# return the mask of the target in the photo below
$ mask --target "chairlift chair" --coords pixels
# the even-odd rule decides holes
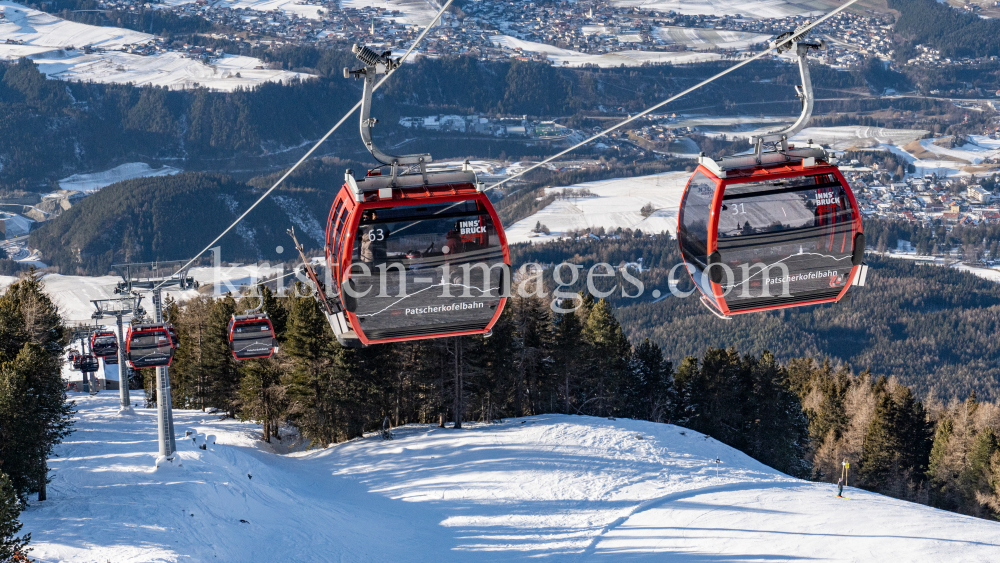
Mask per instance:
[[[129,364],[136,369],[156,367],[166,367],[170,365],[174,354],[175,347],[169,331],[172,326],[162,323],[154,323],[152,324],[139,324],[131,326],[126,337],[126,356]]]
[[[806,55],[809,49],[819,49],[822,44],[797,41],[796,46],[802,82],[803,111],[795,124],[783,131],[754,138],[754,153],[714,160],[701,154],[698,166],[687,183],[679,211],[677,236],[682,256],[705,305],[717,316],[722,316],[840,301],[852,285],[864,285],[867,267],[864,263],[865,242],[860,211],[847,181],[822,148],[812,144],[796,147],[787,141],[805,126],[812,112],[813,100]]]
[[[502,313],[511,280],[510,254],[500,219],[468,162],[459,170],[428,172],[427,165],[433,160],[429,154],[394,156],[381,151],[372,142],[371,129],[378,120],[369,117],[372,93],[377,76],[391,70],[400,64],[387,53],[380,54],[355,44],[353,51],[366,67],[356,71],[344,70],[345,77],[365,78],[360,128],[364,145],[383,166],[358,179],[348,169],[343,186],[332,204],[328,219],[325,244],[330,288],[320,284],[309,264],[305,265],[318,290],[331,326],[341,344],[352,347],[381,343],[465,335],[487,335]]]

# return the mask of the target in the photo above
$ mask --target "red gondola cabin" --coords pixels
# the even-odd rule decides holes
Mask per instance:
[[[258,313],[245,315],[234,315],[229,324],[229,338],[232,354],[236,360],[257,359],[270,358],[276,350],[276,341],[274,335],[274,330],[271,322],[266,314]]]
[[[685,190],[678,218],[678,239],[683,257],[697,289],[702,293],[704,302],[718,314],[729,315],[838,301],[845,296],[851,284],[863,285],[864,237],[859,209],[848,184],[836,166],[829,164],[822,148],[789,148],[784,151],[724,158],[721,163],[702,157]]]
[[[98,331],[93,334],[91,338],[91,347],[95,356],[108,358],[106,357],[117,356],[118,350],[118,344],[117,339],[114,333],[109,331]]]
[[[327,225],[326,253],[333,287],[329,289],[335,309],[331,322],[340,341],[350,346],[352,340],[367,344],[489,333],[502,312],[510,284],[510,254],[500,220],[472,171],[466,170],[389,177],[375,174],[356,181],[350,174],[332,206]]]
[[[139,324],[130,327],[126,340],[126,356],[129,364],[135,369],[155,367],[168,367],[172,360],[175,348],[169,331],[170,325],[159,324]]]

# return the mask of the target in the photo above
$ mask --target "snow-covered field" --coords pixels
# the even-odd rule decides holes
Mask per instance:
[[[135,416],[117,416],[118,392],[105,391],[94,397],[71,392],[79,410],[77,428],[52,458],[48,501],[34,503],[21,514],[24,531],[32,534],[33,558],[40,562],[179,561],[258,562],[317,561],[687,561],[995,561],[1000,549],[1000,523],[944,512],[847,487],[844,500],[836,498],[835,486],[792,479],[700,433],[671,425],[553,414],[505,421],[501,424],[471,424],[463,430],[440,429],[433,425],[411,425],[395,429],[396,440],[386,442],[371,436],[319,450],[278,455],[256,439],[260,428],[195,411],[174,410],[179,466],[154,469],[156,450],[155,410],[138,408]],[[716,456],[722,461],[716,477]]]
[[[777,18],[793,15],[820,15],[833,9],[839,4],[831,0],[816,0],[811,2],[782,0],[611,0],[611,4],[618,6],[636,6],[648,10],[656,10],[662,12],[673,11],[681,14],[692,15],[699,14],[720,16],[738,14],[748,18]]]
[[[917,158],[898,145],[879,145],[880,147],[888,150],[904,158],[907,163],[912,163],[915,168],[915,176],[921,176],[935,174],[939,177],[944,177],[969,175],[969,173],[962,170],[967,166],[967,162],[961,162],[954,160],[938,160]]]
[[[431,0],[341,0],[340,4],[341,8],[352,8],[359,9],[367,6],[384,8],[389,11],[396,10],[401,11],[401,16],[388,16],[400,23],[404,23],[416,25],[425,26],[431,22],[440,8],[440,4]]]
[[[836,127],[807,127],[790,139],[801,142],[811,139],[816,143],[828,145],[835,149],[841,150],[853,147],[864,147],[875,144],[891,144],[902,145],[918,139],[928,132],[924,130],[893,129],[865,126],[840,126]]]
[[[489,38],[494,45],[517,49],[527,52],[546,53],[546,57],[556,65],[571,66],[581,66],[587,64],[593,64],[601,67],[640,66],[647,62],[681,64],[719,60],[721,56],[716,53],[686,52],[666,52],[629,50],[603,54],[589,54],[557,47],[541,43],[518,39],[507,35],[494,35]]]
[[[746,32],[671,26],[667,27],[655,27],[652,31],[652,36],[669,44],[677,44],[689,46],[697,50],[702,49],[710,49],[716,47],[727,49],[745,49],[754,44],[765,43],[770,40],[773,36]]]
[[[263,68],[264,64],[257,58],[241,56],[224,56],[208,64],[173,51],[144,56],[112,50],[127,44],[144,43],[152,39],[153,35],[119,28],[94,26],[64,20],[43,12],[10,2],[0,1],[0,6],[7,18],[0,21],[0,40],[12,39],[25,41],[25,45],[8,45],[0,41],[0,59],[13,60],[26,56],[31,58],[48,77],[65,80],[164,86],[174,89],[194,88],[198,86],[216,90],[231,91],[239,87],[250,87],[265,82],[305,79],[312,75]],[[84,45],[92,45],[108,51],[85,54],[82,49]]]
[[[684,188],[690,174],[686,172],[669,172],[661,174],[631,178],[622,178],[577,184],[572,186],[546,189],[546,193],[585,189],[595,195],[562,199],[558,199],[535,214],[506,228],[506,232],[509,243],[530,242],[542,242],[556,239],[572,230],[595,229],[603,226],[607,230],[614,230],[619,227],[637,229],[650,233],[669,232],[676,233],[677,211]],[[539,221],[550,229],[549,236],[531,232]],[[656,210],[648,217],[644,218],[639,210],[650,202]]]
[[[210,3],[216,9],[227,7],[233,9],[241,8],[262,11],[278,10],[287,14],[294,14],[302,17],[314,19],[322,19],[316,10],[324,10],[323,6],[312,4],[301,3],[297,0],[216,0]],[[196,0],[162,0],[162,3],[152,5],[161,8],[167,8],[189,4],[194,4]]]
[[[400,15],[385,14],[385,19],[393,19],[400,23],[424,26],[432,20],[440,6],[429,0],[343,0],[338,4],[342,8],[351,8],[358,9],[369,6],[383,8],[389,11],[398,10]],[[318,11],[328,12],[325,4],[307,3],[300,0],[213,0],[210,4],[217,9],[227,7],[233,9],[240,8],[261,11],[280,11],[286,14],[293,14],[303,18],[319,19],[323,17]],[[172,7],[195,3],[195,0],[165,0],[157,6]]]
[[[802,142],[812,140],[816,143],[826,145],[834,149],[842,150],[854,147],[864,148],[889,144],[902,146],[927,134],[927,130],[894,129],[866,126],[837,126],[833,127],[807,127],[793,137],[791,141]],[[694,116],[685,115],[677,119],[672,126],[681,127],[694,127],[703,133],[711,135],[725,134],[731,138],[748,138],[781,129],[793,122],[795,117],[753,116],[726,117]]]
[[[150,40],[153,36],[145,33],[121,28],[93,26],[65,20],[14,2],[0,1],[0,9],[5,13],[5,19],[0,20],[0,39],[23,40],[26,44],[34,47],[65,48],[71,46],[81,48],[86,45],[108,49],[117,49],[126,44],[140,43]],[[13,47],[1,44],[0,47]]]
[[[144,177],[173,175],[179,173],[180,169],[167,166],[163,166],[158,169],[152,169],[147,163],[127,163],[105,171],[86,174],[74,174],[57,182],[62,190],[75,190],[83,192],[93,192],[114,183],[127,180]]]
[[[1000,157],[1000,140],[992,139],[987,136],[970,136],[972,141],[960,147],[950,148],[940,146],[933,143],[934,139],[925,139],[920,141],[920,145],[927,151],[933,153],[960,159],[972,164],[980,164],[984,159]]]

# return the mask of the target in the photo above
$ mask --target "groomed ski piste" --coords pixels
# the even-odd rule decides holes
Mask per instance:
[[[848,487],[840,500],[833,485],[803,481],[786,476],[713,439],[676,425],[553,414],[506,420],[499,424],[473,423],[460,430],[415,424],[394,429],[395,440],[383,441],[375,434],[325,448],[284,454],[289,437],[272,448],[259,440],[259,427],[195,410],[174,410],[179,466],[154,467],[157,446],[154,409],[135,408],[135,416],[118,416],[118,392],[105,391],[94,397],[70,392],[78,407],[76,430],[52,457],[48,501],[32,503],[20,516],[39,562],[312,561],[694,561],[995,561],[1000,550],[1000,523],[954,514]]]

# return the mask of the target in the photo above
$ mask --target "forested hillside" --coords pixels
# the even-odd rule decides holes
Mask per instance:
[[[904,39],[916,44],[928,44],[941,51],[942,56],[954,57],[961,56],[977,57],[1000,55],[1000,42],[996,41],[1000,33],[1000,22],[993,19],[983,19],[978,15],[953,8],[946,3],[941,3],[934,0],[888,0],[888,6],[900,13],[895,25],[895,32]]]
[[[273,358],[235,363],[228,348],[227,323],[233,312],[252,305],[248,299],[202,297],[168,309],[180,335],[180,346],[170,371],[174,406],[185,408],[217,407],[222,415],[262,423],[264,441],[279,441],[288,437],[281,428],[288,422],[316,447],[353,438],[367,431],[414,422],[461,425],[464,420],[488,421],[544,413],[586,414],[676,423],[712,436],[781,471],[806,478],[835,482],[844,459],[852,463],[851,485],[982,517],[1000,516],[1000,407],[973,399],[949,402],[925,401],[899,381],[808,357],[779,361],[772,353],[745,354],[737,348],[709,347],[692,356],[664,354],[656,344],[638,334],[629,338],[616,319],[623,311],[588,295],[568,297],[579,306],[554,313],[548,300],[533,295],[513,297],[488,338],[464,337],[379,345],[361,349],[343,349],[333,337],[316,301],[310,297],[277,298],[265,289],[263,307],[271,316],[281,348]],[[147,401],[154,399],[152,370],[143,370]],[[924,375],[937,377],[933,366]]]
[[[260,193],[250,186],[225,176],[200,173],[186,173],[173,176],[130,180],[107,187],[31,233],[28,244],[41,250],[48,264],[58,266],[63,273],[107,274],[112,264],[136,261],[177,260],[191,258],[223,231],[259,197]],[[322,243],[322,226],[333,192],[325,194],[286,187],[262,202],[251,216],[219,243],[222,261],[281,260],[274,248],[280,245],[289,246],[290,240],[285,232],[288,227],[298,225],[304,241],[309,241],[313,247]],[[324,208],[317,210],[314,204],[320,200]]]
[[[956,270],[870,256],[868,286],[854,290],[839,304],[789,309],[775,312],[739,315],[728,321],[718,320],[700,304],[696,295],[685,299],[670,296],[653,304],[651,293],[654,288],[669,296],[667,277],[670,268],[681,261],[675,242],[662,234],[655,238],[587,239],[517,247],[513,251],[517,263],[556,264],[564,260],[589,267],[599,261],[616,265],[643,259],[645,291],[641,298],[622,297],[620,289],[608,297],[616,305],[616,315],[630,339],[649,338],[663,349],[666,357],[700,356],[707,348],[734,346],[743,353],[773,352],[780,360],[803,356],[828,357],[860,369],[895,377],[922,396],[929,393],[941,399],[962,398],[974,391],[982,398],[1000,399],[1000,344],[994,336],[1000,329],[1000,285]],[[682,290],[691,288],[683,269],[678,269]],[[585,271],[572,289],[585,289]]]

